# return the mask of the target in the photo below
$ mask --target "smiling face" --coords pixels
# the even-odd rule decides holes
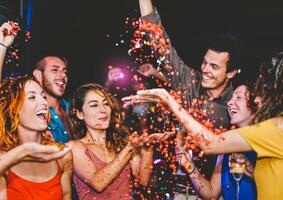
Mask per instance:
[[[251,119],[252,112],[249,106],[249,93],[247,87],[243,85],[242,85],[238,87],[237,87],[234,92],[231,99],[228,103],[228,111],[231,118],[230,122],[238,127],[242,127],[248,125]]]
[[[201,83],[202,87],[209,89],[216,89],[220,88],[221,89],[226,86],[229,80],[230,79],[234,77],[236,73],[232,72],[227,72],[227,64],[229,60],[229,53],[227,52],[217,52],[210,49],[209,48],[204,57],[204,58],[203,62],[201,66],[202,75],[202,79]]]
[[[111,116],[111,108],[108,101],[102,93],[98,91],[97,91],[92,90],[88,91],[84,99],[84,101],[81,112],[77,111],[77,117],[82,120],[83,120],[87,128],[93,130],[97,129],[101,130],[105,130],[109,127]]]
[[[47,129],[48,123],[48,107],[45,93],[41,87],[37,82],[30,80],[25,84],[24,89],[24,93],[25,95],[23,104],[19,112],[19,118],[20,122],[18,128],[18,129],[23,130],[39,131],[43,131]]]
[[[44,58],[44,67],[41,72],[42,73],[41,78],[39,81],[42,85],[47,94],[54,97],[59,98],[63,96],[65,91],[68,79],[67,72],[67,67],[63,60],[57,57],[49,56],[51,57],[48,57]]]

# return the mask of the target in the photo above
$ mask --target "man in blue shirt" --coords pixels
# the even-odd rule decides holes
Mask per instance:
[[[70,105],[68,101],[66,101],[63,97],[66,87],[68,81],[67,68],[68,64],[66,59],[62,57],[54,56],[46,56],[37,62],[37,63],[33,72],[34,77],[36,78],[46,92],[47,100],[50,108],[51,118],[48,128],[53,136],[55,141],[61,143],[65,143],[70,140],[70,136],[69,132],[70,130],[70,126],[68,118],[68,114]]]

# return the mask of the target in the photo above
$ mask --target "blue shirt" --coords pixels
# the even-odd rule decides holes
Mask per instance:
[[[51,118],[48,128],[50,130],[53,137],[56,142],[61,143],[66,143],[70,140],[70,136],[67,130],[68,129],[65,129],[64,125],[60,117],[52,106],[48,109],[50,110]],[[67,101],[63,99],[60,102],[60,106],[64,108],[67,113],[69,112],[70,108],[70,103]]]
[[[236,182],[230,172],[230,168],[228,164],[229,162],[229,155],[231,154],[225,154],[223,159],[222,168],[221,186],[224,199],[227,200],[231,200],[235,199],[236,195]],[[239,200],[256,200],[257,198],[256,191],[256,187],[255,183],[253,179],[245,175],[244,174],[241,180],[239,186],[240,186],[239,195]],[[255,167],[256,156],[256,152],[247,152],[245,153],[244,153],[248,160],[250,160]]]

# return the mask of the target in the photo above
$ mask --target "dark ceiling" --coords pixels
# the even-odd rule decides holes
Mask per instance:
[[[83,82],[90,81],[101,83],[105,82],[108,65],[133,65],[132,59],[127,54],[129,37],[126,33],[127,27],[124,22],[126,17],[134,18],[139,16],[138,0],[106,0],[102,1],[90,0],[82,0],[78,1],[72,0],[32,0],[31,40],[27,45],[25,56],[25,68],[29,69],[40,54],[45,53],[58,53],[66,55],[70,62],[70,90]],[[248,77],[255,72],[259,62],[269,57],[276,52],[283,49],[283,2],[277,1],[224,1],[162,0],[153,1],[160,13],[165,27],[174,45],[187,64],[198,66],[207,40],[213,34],[222,33],[234,35],[242,41],[244,48],[244,65],[247,69]],[[122,39],[126,43],[121,43]]]

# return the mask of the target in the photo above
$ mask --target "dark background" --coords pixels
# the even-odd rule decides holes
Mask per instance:
[[[133,58],[128,56],[129,42],[130,37],[126,32],[128,27],[124,22],[126,17],[135,18],[139,16],[138,0],[106,0],[102,1],[92,0],[31,0],[32,10],[31,27],[31,40],[25,44],[24,59],[20,70],[27,72],[31,70],[35,62],[41,54],[64,54],[70,62],[70,74],[68,94],[81,83],[90,81],[102,84],[106,80],[108,65],[123,67],[128,65],[133,66]],[[212,35],[220,33],[230,34],[240,39],[243,47],[242,53],[244,58],[242,66],[244,78],[251,80],[256,73],[257,67],[261,61],[266,59],[277,52],[283,49],[283,3],[279,1],[227,1],[167,0],[155,0],[154,5],[158,8],[165,27],[176,49],[187,64],[198,67],[208,38]],[[20,11],[19,0],[1,0],[1,5],[8,7],[18,16]],[[29,1],[24,0],[25,7]],[[121,44],[121,40],[126,41]]]

